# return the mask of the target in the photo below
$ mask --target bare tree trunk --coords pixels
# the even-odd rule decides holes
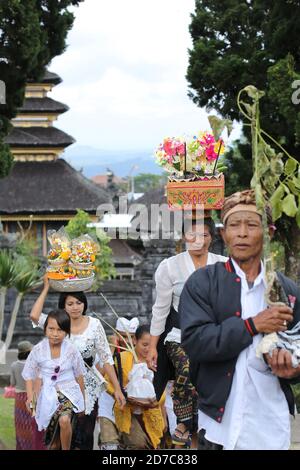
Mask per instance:
[[[5,303],[7,290],[7,287],[3,286],[0,289],[0,340],[1,342],[3,332],[4,318]]]
[[[17,297],[16,298],[9,325],[5,341],[5,346],[6,350],[8,350],[10,346],[12,339],[15,327],[17,316],[20,306],[21,301],[23,297],[24,293],[18,293]]]
[[[290,229],[289,238],[288,236],[289,242],[289,248],[285,248],[285,268],[286,272],[285,273],[288,277],[292,279],[299,285],[300,283],[300,230],[295,220],[293,220]]]

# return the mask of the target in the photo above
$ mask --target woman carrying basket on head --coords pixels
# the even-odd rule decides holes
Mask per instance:
[[[155,371],[154,382],[157,398],[162,395],[169,380],[174,380],[174,386],[172,395],[174,407],[174,412],[177,418],[177,426],[172,436],[173,445],[186,446],[191,446],[191,436],[198,431],[198,397],[196,391],[189,378],[189,360],[181,345],[180,319],[178,313],[179,298],[184,285],[191,274],[196,270],[207,265],[226,260],[226,258],[208,251],[214,235],[214,221],[209,217],[197,220],[189,219],[184,220],[184,238],[187,250],[177,255],[162,261],[155,272],[156,292],[156,300],[152,310],[150,350],[147,359],[148,367]]]

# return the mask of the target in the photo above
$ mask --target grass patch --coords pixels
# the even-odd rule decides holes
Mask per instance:
[[[11,450],[15,450],[15,435],[14,414],[14,409],[15,399],[7,399],[0,395],[0,440],[4,444],[5,448]]]

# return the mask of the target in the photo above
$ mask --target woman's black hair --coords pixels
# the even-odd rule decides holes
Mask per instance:
[[[20,360],[26,360],[30,353],[30,351],[25,351],[27,352],[22,352],[18,353],[17,359]]]
[[[138,340],[141,339],[144,334],[150,334],[150,326],[148,325],[140,325],[137,329],[135,333],[135,337],[137,341]]]
[[[46,330],[48,323],[49,319],[52,318],[56,321],[61,330],[62,330],[68,335],[66,336],[70,336],[71,324],[70,316],[68,315],[66,311],[62,309],[57,309],[59,310],[54,310],[49,313],[45,322],[44,327],[44,332],[46,332]]]
[[[182,231],[183,236],[192,226],[196,224],[206,225],[213,240],[215,236],[215,224],[212,218],[210,217],[206,217],[206,218],[195,220],[197,219],[189,219],[187,218],[183,220]]]
[[[58,304],[58,308],[61,309],[65,309],[65,305],[67,297],[71,296],[75,298],[84,304],[84,309],[82,315],[85,315],[88,307],[88,304],[86,295],[81,291],[77,292],[64,292],[60,294]]]

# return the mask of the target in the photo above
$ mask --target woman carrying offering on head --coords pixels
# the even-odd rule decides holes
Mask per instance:
[[[191,435],[198,431],[198,398],[197,393],[189,378],[189,360],[181,345],[180,319],[178,313],[179,298],[185,283],[191,274],[198,269],[207,265],[226,260],[225,257],[211,253],[209,249],[214,235],[214,223],[211,217],[200,219],[185,219],[183,228],[186,251],[162,261],[155,272],[156,292],[156,300],[152,310],[150,347],[147,359],[148,367],[155,371],[154,384],[158,400],[164,391],[168,381],[174,379],[174,386],[172,395],[175,414],[177,418],[177,426],[172,436],[173,445],[191,446]]]

